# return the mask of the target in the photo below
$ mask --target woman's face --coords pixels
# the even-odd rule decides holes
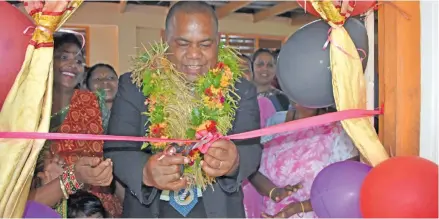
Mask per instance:
[[[54,52],[53,68],[54,74],[54,85],[70,89],[74,89],[77,84],[82,80],[84,72],[84,67],[85,61],[82,53],[80,49],[76,44],[70,43],[65,43],[56,49]]]
[[[265,53],[260,53],[256,58],[253,64],[254,70],[254,82],[258,85],[267,85],[271,84],[272,81],[275,76],[275,65],[274,60],[272,55],[264,52]]]
[[[104,90],[106,93],[106,101],[110,101],[114,100],[116,94],[118,89],[118,79],[116,73],[114,72],[110,69],[102,66],[103,67],[98,67],[93,70],[93,72],[89,72],[90,76],[88,83],[88,88],[92,91],[96,91],[100,89]]]

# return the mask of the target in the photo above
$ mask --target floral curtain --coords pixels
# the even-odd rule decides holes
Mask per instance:
[[[366,93],[365,80],[361,60],[359,54],[355,45],[348,33],[343,26],[346,19],[349,15],[352,9],[349,4],[349,0],[342,0],[340,5],[334,5],[333,0],[311,0],[313,7],[332,28],[330,35],[330,58],[334,98],[336,103],[337,110],[360,109],[366,109]],[[368,118],[360,118],[356,119],[351,119],[342,121],[343,128],[349,135],[364,158],[373,166],[374,166],[385,160],[389,157],[383,146],[379,140],[374,128]]]
[[[24,63],[6,99],[0,114],[0,131],[44,132],[48,132],[50,119],[52,100],[53,72],[52,66],[53,54],[53,34],[75,11],[84,0],[30,1],[24,1],[25,8],[36,24],[31,42],[27,49]],[[21,218],[23,213],[28,196],[35,166],[38,155],[43,146],[45,140],[0,139],[0,164],[1,168],[0,181],[0,218]]]

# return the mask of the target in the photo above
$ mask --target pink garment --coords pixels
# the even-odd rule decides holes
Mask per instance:
[[[264,147],[260,169],[259,171],[266,176],[278,187],[283,187],[300,183],[304,186],[302,189],[278,203],[276,203],[267,197],[263,197],[263,201],[262,212],[272,215],[277,213],[286,206],[291,203],[308,200],[310,197],[310,192],[312,183],[317,174],[325,167],[332,163],[346,160],[358,155],[358,152],[350,139],[344,131],[340,123],[336,122],[328,124],[292,132],[285,133],[268,136],[263,139]],[[312,212],[307,212],[301,217],[308,218],[312,218],[317,216]],[[281,123],[278,121],[268,121],[269,125],[275,125],[272,123]],[[290,218],[294,218],[298,217],[297,213]],[[248,214],[253,215],[250,211]]]
[[[258,102],[260,110],[260,123],[262,128],[266,126],[266,123],[269,118],[276,113],[276,110],[272,102],[269,98],[265,97],[258,97]]]
[[[245,180],[242,185],[244,197],[244,205],[246,213],[247,218],[261,218],[262,201],[262,197],[251,184],[248,180]],[[271,100],[265,97],[258,97],[258,101],[260,110],[260,123],[262,128],[266,126],[266,123],[269,118],[276,113],[276,110],[271,101]]]

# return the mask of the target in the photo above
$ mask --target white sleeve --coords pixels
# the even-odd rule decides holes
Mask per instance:
[[[333,163],[343,161],[359,155],[359,153],[357,149],[351,139],[348,135],[344,130],[342,130],[339,136],[336,137],[332,150],[332,153],[330,159],[330,163]]]
[[[279,111],[281,112],[277,112],[269,118],[267,119],[266,126],[267,127],[279,124],[284,123],[286,116],[288,112],[289,111]],[[262,136],[261,139],[261,143],[263,144],[273,139],[275,135],[268,135],[266,136]]]

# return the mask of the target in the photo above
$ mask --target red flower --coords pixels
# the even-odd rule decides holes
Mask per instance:
[[[199,150],[200,149],[196,148],[194,149],[189,152],[189,156],[191,156],[191,157],[195,155],[195,154],[199,152]]]
[[[159,137],[162,135],[163,129],[163,128],[158,125],[153,125],[155,126],[151,127],[151,132],[152,136]]]
[[[220,102],[222,105],[225,101],[225,100],[224,96],[221,96],[220,98]]]
[[[157,128],[152,129],[153,134],[160,134],[161,129],[159,127],[155,127]]]
[[[189,162],[189,166],[193,166],[194,162],[194,160],[191,160],[190,164]]]
[[[215,133],[217,132],[216,123],[215,121],[211,121],[209,124],[209,125],[206,126],[206,130],[211,133]]]
[[[217,64],[217,68],[221,69],[221,71],[224,67],[224,63],[222,62],[218,62]]]
[[[210,88],[206,88],[204,92],[206,96],[207,95],[208,96],[212,96],[213,94]]]

